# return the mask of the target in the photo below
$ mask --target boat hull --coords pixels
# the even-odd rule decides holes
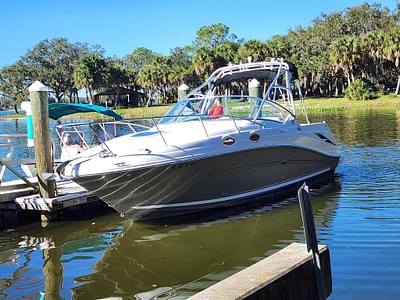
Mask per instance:
[[[97,196],[120,213],[134,220],[161,218],[212,208],[231,206],[258,201],[263,197],[273,196],[278,192],[295,186],[300,183],[332,175],[339,161],[339,157],[332,157],[306,149],[294,147],[268,147],[238,152],[177,163],[139,169],[126,170],[114,173],[102,174],[73,178],[73,180]]]

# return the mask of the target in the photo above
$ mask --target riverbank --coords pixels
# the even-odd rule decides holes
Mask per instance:
[[[368,110],[372,109],[381,110],[400,110],[400,97],[393,94],[382,96],[376,99],[364,101],[356,100],[352,100],[345,98],[310,98],[305,100],[306,106],[308,112],[329,112],[355,110]],[[296,101],[296,106],[300,108],[300,102]]]
[[[400,96],[397,96],[393,95],[386,95],[376,99],[365,101],[352,100],[345,98],[310,98],[305,100],[307,109],[307,112],[312,113],[317,112],[337,112],[351,110],[367,110],[371,109],[382,110],[400,110]],[[140,107],[115,109],[114,111],[126,118],[140,118],[147,117],[162,116],[171,108],[172,104],[168,105],[164,105],[149,107]],[[95,113],[87,113],[83,114],[75,114],[71,116],[63,119],[98,119],[99,115]],[[10,115],[0,115],[0,119],[17,119],[24,118],[25,114],[14,114]],[[296,100],[296,104],[300,115],[302,112],[301,103]]]

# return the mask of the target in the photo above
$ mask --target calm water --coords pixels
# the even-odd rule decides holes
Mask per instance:
[[[43,230],[36,224],[0,233],[0,299],[14,298],[38,299],[40,291],[55,299],[90,299],[115,296],[131,299],[181,299],[207,287],[295,241],[304,241],[298,204],[295,199],[289,199],[279,204],[228,216],[211,215],[208,220],[202,219],[181,225],[145,224],[131,222],[113,214],[91,220],[65,223],[55,223]],[[320,241],[330,247],[333,277],[333,292],[330,299],[400,299],[400,176],[400,112],[380,112],[369,111],[348,116],[341,114],[313,116],[315,120],[326,119],[339,141],[343,158],[339,166],[336,181],[312,192],[312,202]],[[16,126],[23,128],[23,122],[3,121],[0,125],[0,131],[17,131]]]

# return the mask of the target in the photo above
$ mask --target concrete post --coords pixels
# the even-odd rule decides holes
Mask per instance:
[[[51,151],[51,142],[49,125],[48,98],[47,94],[49,89],[39,81],[35,81],[29,88],[30,96],[32,107],[32,118],[35,138],[34,142],[35,150],[35,156],[38,179],[39,189],[41,197],[46,198],[53,198],[55,195],[55,180],[50,177],[54,171],[53,161]]]
[[[249,96],[260,98],[262,98],[261,90],[261,86],[260,82],[256,79],[252,79],[249,84]]]
[[[178,87],[178,100],[182,99],[187,95],[189,88],[186,84],[182,84],[182,85]]]
[[[26,113],[27,133],[27,146],[29,147],[33,147],[34,145],[34,135],[32,121],[32,115],[31,102],[29,101],[25,101],[21,103],[21,109],[23,109]]]

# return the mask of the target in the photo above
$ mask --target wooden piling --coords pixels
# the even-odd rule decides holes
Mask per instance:
[[[36,80],[29,88],[32,110],[32,119],[33,123],[35,140],[34,141],[36,166],[37,170],[40,195],[45,198],[53,198],[55,195],[55,180],[50,176],[54,171],[54,165],[51,152],[51,143],[49,123],[48,116],[49,116],[48,109],[48,88],[40,82]]]
[[[43,271],[45,282],[45,292],[44,299],[62,299],[61,294],[61,290],[63,278],[63,269],[61,261],[62,253],[60,247],[56,246],[56,247],[44,249],[43,254],[44,260]]]

